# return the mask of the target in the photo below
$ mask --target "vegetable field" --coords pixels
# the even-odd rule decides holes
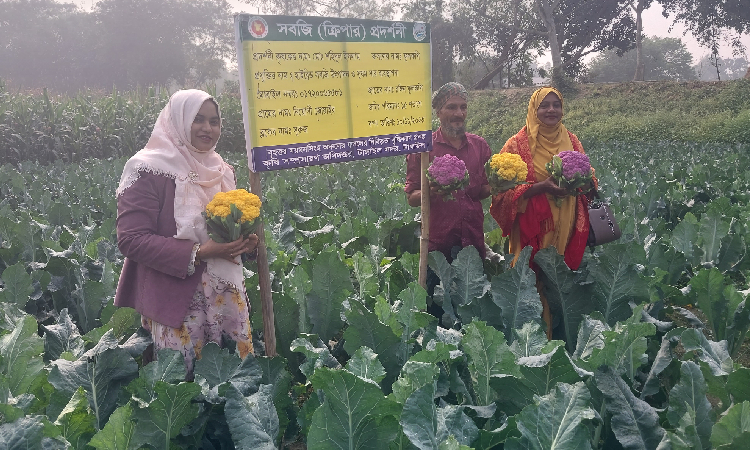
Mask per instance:
[[[264,173],[264,217],[271,272],[279,357],[263,357],[262,333],[257,335],[256,356],[241,360],[230,350],[207,344],[195,368],[195,382],[185,382],[181,354],[163,350],[156,361],[144,366],[140,356],[150,341],[134,310],[113,308],[112,301],[122,259],[115,242],[115,190],[127,153],[96,158],[55,157],[43,164],[26,161],[6,143],[0,180],[0,448],[191,449],[569,449],[743,448],[750,430],[750,372],[744,339],[750,326],[750,306],[746,307],[750,259],[745,242],[750,238],[750,143],[597,142],[580,136],[623,231],[623,240],[587,252],[580,270],[571,272],[557,252],[543,251],[535,257],[546,278],[547,296],[561,324],[559,340],[547,341],[540,319],[541,306],[529,265],[507,266],[503,240],[489,215],[484,227],[495,258],[482,261],[474,249],[464,249],[450,265],[440,253],[430,255],[430,264],[441,280],[434,297],[452,317],[453,327],[443,329],[425,311],[427,294],[417,283],[419,221],[403,197],[403,157]],[[253,307],[254,331],[262,330],[255,266],[246,262],[246,280]],[[226,156],[238,167],[239,187],[248,185],[243,154]],[[62,128],[71,124],[64,115],[57,120]]]

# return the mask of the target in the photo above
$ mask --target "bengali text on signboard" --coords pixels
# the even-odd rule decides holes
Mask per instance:
[[[312,17],[238,15],[235,19],[244,117],[250,167],[254,172],[374,158],[424,151],[431,149],[431,69],[429,24],[419,23]]]

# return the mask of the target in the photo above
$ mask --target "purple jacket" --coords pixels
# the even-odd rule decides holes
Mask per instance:
[[[205,265],[197,266],[194,274],[187,277],[187,271],[190,266],[194,241],[174,238],[176,227],[174,215],[175,182],[167,177],[141,172],[139,179],[118,198],[117,236],[119,249],[126,258],[121,272],[115,297],[115,306],[134,308],[142,315],[162,324],[175,328],[181,327],[194,294],[201,280]]]

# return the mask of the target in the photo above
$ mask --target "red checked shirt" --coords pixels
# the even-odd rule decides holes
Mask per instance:
[[[464,247],[474,245],[483,259],[485,257],[484,236],[483,226],[484,216],[482,205],[479,197],[482,186],[488,184],[484,166],[491,157],[490,147],[484,139],[474,134],[466,133],[460,149],[456,149],[444,138],[440,127],[433,135],[433,150],[429,153],[431,162],[435,157],[450,154],[464,161],[469,172],[470,182],[467,188],[453,193],[454,200],[444,201],[440,195],[431,195],[430,203],[429,251],[439,250],[450,259],[452,246]],[[406,156],[407,166],[405,190],[407,194],[421,188],[421,153],[414,153]]]

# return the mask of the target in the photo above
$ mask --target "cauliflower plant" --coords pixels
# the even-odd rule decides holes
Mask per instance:
[[[585,154],[570,150],[566,151],[562,151],[553,157],[551,161],[545,165],[546,170],[559,186],[567,190],[569,194],[574,196],[583,193],[588,192],[593,177],[593,173],[589,159]],[[556,202],[559,207],[562,202],[560,197]]]
[[[521,155],[506,152],[493,155],[491,159],[485,164],[485,169],[490,186],[492,195],[509,190],[521,184],[524,184],[528,173],[528,169],[527,165],[520,156]]]
[[[438,186],[444,194],[443,200],[454,200],[452,192],[465,188],[469,183],[469,175],[464,162],[458,158],[452,155],[444,155],[434,159],[427,170],[427,177],[431,184]]]

